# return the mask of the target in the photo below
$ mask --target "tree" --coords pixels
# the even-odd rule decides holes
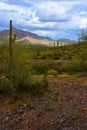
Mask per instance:
[[[86,31],[83,29],[78,35],[79,38],[77,39],[80,41],[87,41],[87,31]]]

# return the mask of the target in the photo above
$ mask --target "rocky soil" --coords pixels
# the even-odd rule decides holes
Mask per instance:
[[[0,130],[87,130],[87,77],[48,77],[49,83],[49,90],[44,96],[36,98],[32,98],[26,94],[24,95],[22,94],[20,98],[22,99],[17,99],[10,95],[11,96],[0,95]]]

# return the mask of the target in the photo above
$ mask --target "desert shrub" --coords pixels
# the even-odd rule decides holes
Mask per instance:
[[[16,92],[20,94],[20,92],[26,92],[32,95],[33,96],[40,96],[41,95],[48,90],[48,82],[46,78],[44,77],[39,77],[37,78],[36,76],[30,75],[32,76],[25,78],[27,79],[22,78],[18,79],[18,82],[16,86]]]
[[[53,51],[49,51],[49,48],[48,51],[44,52],[46,53],[42,52],[39,57],[41,59],[47,60],[50,59],[52,59],[54,58],[54,52]]]
[[[65,64],[62,66],[62,70],[61,71],[66,73],[66,72],[70,74],[79,73],[80,72],[84,72],[87,67],[85,66],[87,65],[83,64],[85,63],[80,60],[75,60],[77,61],[72,61],[70,64],[69,62]]]
[[[81,62],[82,70],[85,72],[87,72],[87,60],[84,61],[83,59]]]
[[[45,74],[47,69],[48,69],[48,68],[47,64],[43,63],[38,63],[34,65],[33,64],[33,68],[36,74]]]
[[[10,95],[12,91],[13,92],[14,91],[13,84],[7,77],[3,76],[1,76],[0,79],[0,94],[2,94],[7,93],[5,94],[9,93],[8,94],[10,93]]]
[[[64,73],[71,74],[75,74],[85,72],[87,72],[87,61],[85,60],[86,61],[82,60],[67,60],[69,61],[58,63],[60,64],[55,64],[55,67],[53,69],[57,71],[59,75],[60,74]],[[50,69],[49,68],[49,70],[50,70]]]
[[[28,45],[24,46],[26,45],[17,44],[13,45],[13,63],[10,64],[9,62],[8,51],[8,46],[4,44],[2,45],[0,45],[0,91],[3,92],[16,92],[20,93],[25,91],[30,93],[33,95],[39,95],[44,92],[47,88],[48,84],[46,78],[40,78],[40,75],[44,74],[47,75],[47,74],[52,75],[62,74],[65,73],[70,74],[86,72],[87,70],[87,63],[86,59],[87,55],[87,43],[78,43],[80,44],[76,44],[68,46],[56,48],[42,48],[38,49],[34,48],[30,48]],[[26,63],[31,59],[36,59],[36,61],[38,63],[32,64],[31,62],[31,65]],[[54,64],[52,60],[60,60],[63,61],[59,64],[55,63]],[[35,78],[32,76],[36,74],[37,75],[39,75],[39,78]],[[42,62],[38,61],[37,60],[38,59],[42,59]],[[68,60],[68,61],[66,64],[65,61]],[[43,60],[44,59],[46,60]]]
[[[19,63],[14,63],[13,65],[9,64],[8,65],[5,74],[4,72],[5,76],[2,76],[0,79],[0,92],[5,93],[11,92],[17,95],[21,95],[19,94],[25,92],[30,94],[34,96],[38,96],[42,94],[46,91],[47,91],[48,87],[48,83],[46,78],[44,77],[40,77],[40,76],[38,77],[31,74],[28,67],[26,67],[23,65]]]
[[[49,69],[47,73],[48,75],[52,75],[57,76],[58,74],[58,72],[57,71],[53,69]]]
[[[1,60],[0,67],[0,93],[8,93],[8,92],[12,93],[19,94],[23,92],[27,92],[33,95],[39,95],[44,92],[48,88],[48,84],[46,78],[40,78],[40,80],[37,79],[33,80],[31,79],[33,78],[31,74],[32,70],[31,68],[30,70],[30,67],[25,65],[26,61],[29,57],[29,59],[34,55],[29,52],[31,52],[29,48],[25,46],[17,45],[13,45],[14,50],[13,55],[14,53],[12,61],[10,62],[8,55],[7,46],[0,46],[0,49],[2,49],[2,51],[0,51],[0,62]],[[40,64],[39,66],[39,63],[36,71],[38,71],[39,70],[43,72],[46,70],[41,70],[39,68]],[[34,48],[33,52],[35,50]],[[44,67],[43,64],[42,67]],[[47,68],[46,66],[45,69]],[[38,53],[37,55],[39,55]]]
[[[8,63],[8,65],[6,69],[5,76],[6,74],[6,78],[7,76],[10,82],[11,81],[13,83],[13,87],[16,93],[17,90],[18,92],[27,91],[28,83],[27,81],[30,74],[28,70],[28,68],[27,68],[22,64],[19,62],[14,63],[16,62],[14,62],[11,64]]]
[[[44,94],[44,91],[45,93],[48,89],[48,82],[45,76],[44,77],[40,77],[39,75],[39,77],[35,76],[32,77],[31,75],[31,78],[29,80],[29,88],[28,89],[31,95],[35,96],[39,96],[43,94]]]
[[[35,74],[47,74],[47,71],[52,68],[54,68],[54,65],[52,61],[47,61],[47,60],[44,62],[39,62],[31,66],[33,67],[31,68]]]
[[[0,74],[4,73],[4,72],[6,65],[8,57],[7,50],[7,45],[3,44],[0,44]]]

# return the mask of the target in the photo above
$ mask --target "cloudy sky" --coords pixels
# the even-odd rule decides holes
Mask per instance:
[[[80,30],[83,29],[87,29],[87,0],[0,0],[0,30],[7,29],[9,26],[9,20],[12,19],[13,21],[13,26],[17,28],[25,30],[30,31],[39,35],[46,36],[48,36],[54,39],[67,38],[73,39],[77,39],[77,35]]]

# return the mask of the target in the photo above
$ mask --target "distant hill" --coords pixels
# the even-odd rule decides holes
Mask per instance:
[[[56,41],[68,43],[72,43],[76,41],[73,40],[67,39],[61,38],[63,39],[59,39]]]
[[[20,42],[24,44],[31,44],[29,43],[34,44],[41,44],[49,46],[53,46],[53,40],[51,38],[47,37],[39,36],[36,34],[26,31],[14,28],[13,29],[13,34],[16,34],[17,36],[17,38],[16,42]],[[9,30],[4,30],[0,32],[0,42],[8,42],[9,34]]]
[[[52,41],[52,39],[48,37],[39,36],[36,34],[26,31],[18,29],[17,29],[13,27],[13,31],[12,29],[13,33],[13,34],[17,34],[17,38],[19,39],[29,36],[35,39],[43,39]],[[9,30],[4,30],[0,32],[0,37],[7,36],[8,36],[9,32]]]
[[[50,37],[45,37],[37,35],[37,34],[22,30],[18,29],[17,29],[13,27],[13,35],[16,34],[17,36],[17,38],[16,42],[24,44],[29,44],[36,45],[36,46],[38,45],[42,46],[40,45],[45,46],[43,45],[48,46],[54,46],[54,42],[53,39],[49,38]],[[8,43],[9,37],[9,30],[4,30],[0,32],[0,43],[3,42],[4,42]],[[59,41],[60,45],[70,44],[75,43],[75,41],[68,39],[61,38],[63,39],[59,39],[55,41],[55,42]]]

